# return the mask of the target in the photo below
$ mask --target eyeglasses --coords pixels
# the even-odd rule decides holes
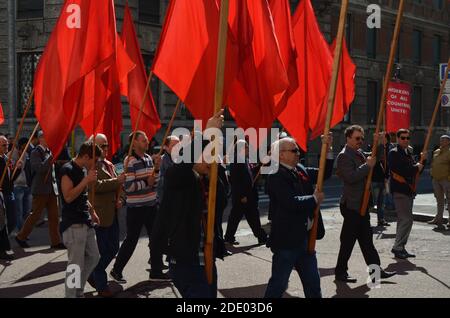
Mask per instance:
[[[357,136],[359,137],[355,137],[355,140],[358,141],[364,141],[365,139],[365,137]]]
[[[286,149],[288,150],[283,150],[281,151],[290,152],[296,154],[300,154],[300,150],[298,149]]]
[[[408,135],[407,137],[403,136],[399,138],[402,140],[410,140],[410,138]]]

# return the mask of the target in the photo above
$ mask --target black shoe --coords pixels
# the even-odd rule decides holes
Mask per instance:
[[[155,281],[169,281],[171,280],[170,276],[166,273],[158,272],[150,272],[150,277],[149,275],[150,280]]]
[[[240,243],[234,239],[232,240],[225,240],[225,243],[227,243],[231,245],[239,245]]]
[[[389,223],[384,220],[380,221],[378,221],[378,226],[390,226],[390,223]]]
[[[1,260],[5,260],[9,261],[14,260],[14,256],[10,254],[8,254],[4,251],[3,251],[1,252],[0,253],[0,258]]]
[[[120,284],[126,284],[127,282],[124,278],[122,274],[120,273],[115,272],[114,270],[115,269],[111,270],[110,275],[114,280]]]
[[[25,241],[23,241],[19,239],[18,238],[16,235],[15,239],[18,244],[21,248],[28,248],[31,246]]]
[[[405,250],[403,250],[403,252],[407,259],[408,258],[414,258],[417,256],[414,254],[412,254],[408,252]]]
[[[395,258],[402,259],[407,259],[407,256],[405,252],[403,251],[399,251],[392,249],[391,251],[394,255]]]
[[[95,281],[91,275],[87,280],[87,282],[92,288],[97,289],[96,286]]]
[[[258,245],[262,245],[267,243],[267,235],[259,238],[258,239]]]
[[[391,277],[397,274],[397,272],[393,271],[395,272],[389,272],[382,270],[380,274],[380,278],[382,279],[386,279]]]
[[[225,255],[223,255],[224,257],[231,256],[233,255],[233,253],[227,250],[225,250],[223,254]]]
[[[54,249],[64,250],[67,249],[65,245],[62,243],[58,243],[60,244],[52,245],[51,244],[51,248]]]
[[[337,281],[349,283],[356,283],[357,281],[357,279],[350,276],[346,273],[344,274],[335,275],[335,280]]]

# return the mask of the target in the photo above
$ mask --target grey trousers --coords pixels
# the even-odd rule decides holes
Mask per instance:
[[[400,193],[394,193],[393,196],[395,204],[397,216],[397,227],[396,238],[393,250],[398,251],[404,250],[408,240],[413,224],[413,216],[412,211],[414,198]]]
[[[438,224],[442,222],[444,210],[445,202],[445,198],[447,199],[447,203],[449,211],[450,211],[450,182],[445,180],[441,181],[437,181],[433,179],[433,183],[432,181],[434,191],[434,195],[436,199],[437,203],[437,213],[435,217],[435,221],[436,220]]]
[[[84,224],[74,224],[65,231],[63,233],[63,242],[67,248],[68,258],[68,262],[66,271],[65,288],[65,298],[73,298],[84,297],[84,287],[89,276],[95,268],[99,261],[100,257],[95,234],[95,230]]]

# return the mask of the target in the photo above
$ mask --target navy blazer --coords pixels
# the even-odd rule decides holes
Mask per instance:
[[[273,249],[288,249],[303,246],[308,234],[307,224],[309,219],[313,218],[315,209],[317,205],[313,195],[314,191],[313,185],[317,182],[318,169],[314,168],[306,168],[299,164],[296,169],[300,176],[295,172],[281,165],[276,173],[268,176],[268,190],[272,212],[272,225],[268,245]],[[332,175],[333,160],[327,160],[325,178],[328,179]]]

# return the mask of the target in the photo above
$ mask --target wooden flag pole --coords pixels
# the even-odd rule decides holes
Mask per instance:
[[[376,157],[377,152],[380,129],[382,122],[382,118],[385,111],[386,100],[387,96],[387,92],[390,81],[394,62],[394,58],[397,50],[398,40],[404,8],[404,0],[400,0],[394,33],[391,44],[390,54],[385,76],[384,81],[382,95],[380,100],[380,104],[373,144],[372,148],[372,152],[371,156]],[[360,215],[363,216],[365,215],[369,203],[370,191],[373,173],[373,166],[369,171],[366,181],[364,194],[360,210]]]
[[[329,132],[334,108],[338,76],[341,63],[342,49],[347,13],[349,0],[343,0],[341,6],[340,16],[336,41],[336,45],[334,55],[332,74],[329,91],[327,107],[327,114],[324,132],[324,136],[328,136]],[[317,184],[316,189],[321,192],[323,191],[323,184],[325,172],[326,159],[328,148],[328,144],[324,143],[322,144]],[[310,232],[308,246],[308,252],[314,254],[317,237],[317,233],[320,207],[318,204],[314,212],[314,219],[313,226]]]
[[[31,143],[32,139],[33,138],[29,138],[27,143],[20,157],[19,158],[16,162],[14,166],[13,172],[11,176],[14,176],[18,169],[18,163],[22,161]],[[33,131],[31,136],[33,136],[37,131],[39,127],[39,123],[37,123]],[[22,165],[22,169],[24,168]],[[12,155],[11,156],[12,158]]]
[[[176,116],[176,115],[181,104],[181,100],[179,98],[173,113],[170,121],[165,132],[165,134],[162,141],[161,148],[158,154],[160,157],[162,154],[164,149],[163,148],[166,141],[172,128],[174,120],[175,120]]]
[[[211,165],[210,172],[209,192],[208,201],[208,212],[206,238],[205,251],[205,268],[209,285],[213,283],[213,243],[215,218],[216,196],[218,169],[217,155],[215,149],[217,146],[217,138],[214,141],[213,154],[214,160]],[[222,0],[220,8],[219,36],[218,43],[218,56],[216,72],[214,110],[214,114],[218,113],[222,108],[223,96],[224,78],[226,54],[227,35],[228,27],[229,0]]]
[[[434,126],[438,111],[439,111],[442,98],[446,85],[448,77],[448,73],[450,69],[450,59],[449,57],[446,70],[444,74],[446,75],[443,80],[440,89],[439,93],[435,106],[434,110],[429,127],[428,126],[428,131],[423,148],[422,153],[425,153],[427,151],[431,137],[432,131]],[[417,173],[414,182],[414,190],[416,190],[417,181],[418,181],[420,173],[418,171]],[[421,156],[420,161],[421,164],[423,164],[425,160],[425,156]]]
[[[141,119],[146,98],[148,95],[152,78],[153,76],[153,71],[150,71],[150,73],[148,79],[147,85],[144,92],[143,97],[141,101],[140,107],[136,123],[135,124],[135,128],[133,131],[132,139],[129,147],[128,156],[126,157],[130,157],[132,152],[133,146],[135,139],[136,134],[134,133],[138,130],[139,124]],[[127,172],[127,163],[124,168],[125,172]]]
[[[22,131],[25,119],[28,112],[31,107],[34,95],[34,88],[33,88],[28,99],[26,107],[23,114],[17,131],[15,136],[11,150],[11,155],[9,155],[6,164],[5,168],[0,179],[0,187],[2,187],[5,176],[6,176],[7,168],[10,164],[12,159],[12,153],[14,150],[18,141],[21,131]],[[30,140],[32,137],[31,135]]]
[[[71,158],[74,158],[75,156],[75,129],[72,133],[71,140]]]

